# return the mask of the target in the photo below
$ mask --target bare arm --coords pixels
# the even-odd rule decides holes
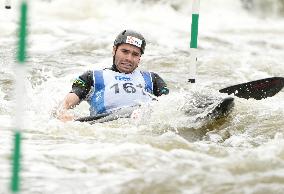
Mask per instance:
[[[62,104],[57,112],[57,118],[62,121],[69,121],[74,119],[74,115],[71,114],[66,111],[73,108],[80,103],[80,100],[78,96],[74,93],[68,93],[64,99]]]
[[[77,105],[83,100],[84,100],[90,91],[93,85],[93,72],[91,71],[87,71],[74,80],[71,92],[66,95],[64,99],[59,108],[57,108],[56,113],[56,117],[62,121],[69,121],[74,119],[74,115],[68,113],[68,110],[73,108]]]
[[[62,106],[63,106],[62,108],[66,110],[73,108],[77,105],[79,104],[80,100],[78,96],[74,93],[68,93],[64,99]]]

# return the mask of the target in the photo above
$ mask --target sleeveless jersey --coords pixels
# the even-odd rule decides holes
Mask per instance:
[[[150,72],[146,72],[136,71],[130,74],[121,73],[106,69],[106,70],[93,71],[94,90],[88,101],[90,105],[90,111],[91,115],[94,115],[107,112],[112,112],[112,111],[123,107],[134,106],[144,102],[148,102],[152,100],[152,96],[148,95],[153,93],[153,84]]]

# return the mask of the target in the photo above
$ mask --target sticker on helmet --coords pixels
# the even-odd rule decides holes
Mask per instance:
[[[135,37],[131,36],[127,36],[126,43],[131,44],[140,48],[141,48],[142,42],[143,41]]]

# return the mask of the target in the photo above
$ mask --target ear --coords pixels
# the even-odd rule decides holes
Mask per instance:
[[[115,56],[115,52],[117,47],[115,46],[113,46],[113,48],[112,55]]]

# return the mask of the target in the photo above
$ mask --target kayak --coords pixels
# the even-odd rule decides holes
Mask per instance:
[[[195,100],[195,103],[189,102],[181,109],[187,117],[193,117],[197,116],[196,121],[206,120],[210,119],[211,120],[217,120],[226,116],[231,112],[234,106],[234,98],[230,97],[218,99],[206,99],[206,101],[203,99],[199,101]],[[83,117],[75,120],[82,122],[87,122],[91,124],[108,122],[122,118],[126,118],[135,119],[139,118],[141,113],[138,106],[122,108],[118,110],[111,113],[106,113],[100,114],[93,116]]]

